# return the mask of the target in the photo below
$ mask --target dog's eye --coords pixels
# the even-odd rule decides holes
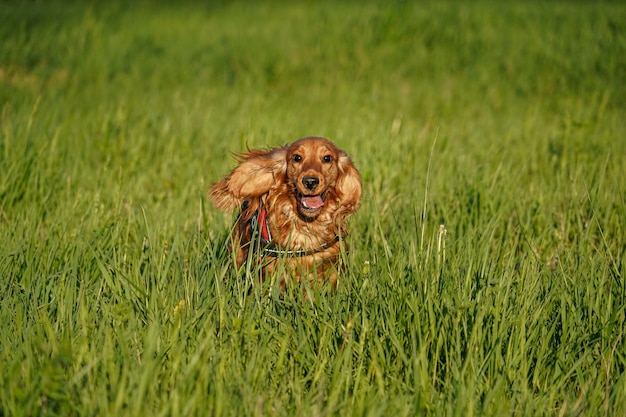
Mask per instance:
[[[323,157],[323,162],[327,163],[332,162],[333,159],[331,155],[327,155]]]
[[[292,158],[294,162],[301,162],[302,160],[302,156],[298,154],[294,154]]]

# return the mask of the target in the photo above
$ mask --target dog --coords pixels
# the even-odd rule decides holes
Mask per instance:
[[[232,246],[236,253],[236,263],[239,269],[249,260],[260,267],[261,279],[277,270],[288,276],[280,280],[283,289],[289,277],[299,283],[302,279],[321,282],[330,281],[333,287],[337,286],[338,275],[342,270],[341,252],[347,250],[344,239],[347,235],[346,218],[355,213],[358,207],[362,191],[362,184],[359,172],[347,154],[325,138],[311,136],[300,139],[289,145],[263,150],[256,150],[235,154],[238,164],[227,177],[211,186],[210,196],[215,206],[224,211],[232,211],[239,208],[240,212],[233,231]]]

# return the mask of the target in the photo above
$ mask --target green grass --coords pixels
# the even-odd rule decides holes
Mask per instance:
[[[0,415],[173,415],[541,416],[626,415],[626,289],[624,273],[626,258],[626,8],[621,2],[257,2],[140,2],[0,2]],[[254,286],[233,271],[225,242],[232,219],[211,207],[207,189],[235,165],[228,152],[284,144],[305,135],[326,135],[350,153],[362,174],[365,192],[359,213],[351,220],[349,267],[336,292],[323,287],[307,300],[298,289],[282,294],[268,283]]]

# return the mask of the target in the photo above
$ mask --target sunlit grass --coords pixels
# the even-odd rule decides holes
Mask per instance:
[[[0,252],[0,415],[585,415],[621,415],[626,412],[624,263],[626,256],[626,129],[623,121],[626,80],[626,8],[618,3],[541,3],[383,2],[189,3],[173,6],[163,4],[11,2],[0,5]],[[352,156],[364,179],[364,193],[360,211],[351,221],[349,267],[337,290],[311,287],[311,298],[295,287],[284,293],[235,273],[225,244],[232,219],[211,207],[207,189],[234,165],[229,151],[280,145],[306,135],[328,136]]]

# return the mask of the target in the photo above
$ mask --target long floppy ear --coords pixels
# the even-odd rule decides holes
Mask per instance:
[[[355,211],[360,200],[362,189],[362,184],[360,174],[348,156],[342,152],[339,157],[338,161],[339,171],[339,176],[335,187],[338,194],[342,212],[349,214]]]
[[[286,159],[287,147],[281,147],[268,150],[250,150],[249,152],[236,155],[239,161],[239,165],[224,179],[213,185],[210,192],[211,197],[215,206],[224,211],[231,211],[237,208],[247,199],[259,197],[268,192],[276,182],[281,182],[286,172]]]

